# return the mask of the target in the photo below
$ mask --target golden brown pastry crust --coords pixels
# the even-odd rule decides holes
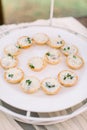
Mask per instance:
[[[22,48],[24,49],[29,48],[32,44],[32,39],[30,37],[26,36],[23,36],[19,38],[17,42],[17,46],[18,45]],[[25,45],[21,44],[21,39],[23,39],[24,38],[30,38],[31,42],[30,44]]]
[[[29,76],[29,78],[34,78],[39,82],[39,86],[34,88],[35,89],[28,89],[28,91],[25,87],[24,89],[24,85],[23,87],[21,83],[20,88],[24,93],[31,94],[37,92],[40,88],[40,81],[37,77],[33,76]],[[26,78],[21,81],[22,82],[24,80],[26,80]]]
[[[0,62],[0,63],[3,69],[9,69],[17,66],[18,65],[18,61],[17,57],[12,57],[17,61],[13,64],[15,65],[10,66],[6,66],[2,64],[3,57]]]
[[[57,60],[50,60],[47,55],[47,53],[45,54],[44,58],[47,63],[54,65],[60,63],[61,59],[61,53],[59,51],[58,54],[59,56]],[[47,52],[49,53],[51,52],[49,51]]]
[[[24,77],[24,73],[22,69],[18,68],[17,69],[21,71],[21,78],[20,78],[16,80],[9,80],[11,79],[8,80],[6,76],[7,74],[8,69],[4,74],[4,79],[9,83],[15,84],[20,82],[23,78]],[[12,67],[11,69],[13,69]],[[10,70],[10,69],[9,68],[9,70]]]
[[[64,40],[60,41],[63,43],[58,45],[57,43],[56,45],[51,42],[51,41],[50,39],[47,43],[50,47],[58,49],[59,48],[65,45],[65,41]]]
[[[8,46],[11,46],[9,45],[5,47],[4,50],[4,52],[7,56],[9,54],[13,56],[17,56],[21,53],[21,49],[19,49],[13,54],[11,53],[7,50]],[[15,44],[15,46],[16,46],[16,45]]]
[[[48,35],[44,33],[36,33],[33,37],[33,42],[37,44],[38,45],[43,45],[47,43],[49,39]],[[44,39],[43,41],[39,41],[34,37],[39,34],[43,35],[46,39]]]
[[[41,87],[44,92],[49,95],[53,95],[58,93],[60,91],[61,87],[61,85],[59,86],[58,87],[56,90],[52,91],[48,91],[44,85],[43,86],[43,82],[44,82],[48,79],[52,79],[49,77],[44,79],[43,79],[41,83]],[[55,78],[54,77],[54,79],[55,79]],[[49,87],[49,89],[50,89],[50,88]]]
[[[40,57],[31,57],[33,58],[28,61],[28,67],[33,71],[39,72],[40,71],[44,69],[47,65],[46,61],[42,58]],[[40,58],[43,62],[43,63],[42,67],[38,68],[34,67],[36,68],[32,68],[30,67],[31,63],[31,60],[33,59],[37,59],[35,58]]]
[[[84,65],[84,61],[82,57],[75,55],[73,56],[77,56],[75,57],[80,58],[82,62],[82,64],[81,64],[78,66],[77,66],[70,64],[69,59],[69,55],[66,59],[66,62],[69,68],[77,70],[77,69],[81,69],[83,66]]]
[[[58,80],[62,86],[63,85],[64,87],[68,87],[75,86],[78,80],[78,76],[73,72],[69,70],[64,70],[58,73]],[[69,72],[73,74],[75,74],[75,81],[74,79],[73,83],[64,83],[64,80],[63,82],[60,75],[64,72],[68,72],[69,74]]]

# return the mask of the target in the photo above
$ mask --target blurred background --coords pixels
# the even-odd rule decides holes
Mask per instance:
[[[1,16],[0,20],[2,19],[1,23],[9,24],[13,23],[28,22],[33,21],[37,19],[47,19],[49,18],[50,6],[50,1],[52,0],[0,0],[0,18]],[[55,1],[54,4],[54,17],[63,17],[72,16],[78,19],[86,26],[87,22],[87,0],[53,0]],[[83,19],[84,17],[84,21]]]

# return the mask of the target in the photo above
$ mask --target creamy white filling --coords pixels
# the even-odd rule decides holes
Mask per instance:
[[[13,80],[13,81],[21,79],[21,78],[23,75],[21,70],[16,68],[11,68],[13,69],[10,69],[6,71],[6,76],[7,80]],[[13,75],[11,76],[8,75]]]
[[[71,71],[63,71],[65,72],[61,72],[60,77],[61,81],[65,84],[70,84],[74,83],[76,79],[76,75],[75,74],[70,72]],[[67,74],[72,75],[68,77],[67,78]],[[73,76],[72,77],[72,78],[69,77]],[[65,79],[65,77],[66,77],[66,78]]]
[[[68,62],[70,65],[79,67],[82,63],[82,59],[80,57],[71,55],[69,56],[68,57]]]
[[[52,92],[56,91],[60,86],[60,85],[56,79],[52,78],[47,78],[49,79],[45,79],[42,84],[44,86],[47,91]],[[48,87],[47,84],[51,86],[54,86],[52,87]]]
[[[2,58],[1,62],[2,66],[6,67],[10,67],[15,65],[17,63],[16,59],[10,56],[4,56],[6,57]]]
[[[36,57],[32,58],[29,62],[29,65],[33,65],[34,67],[38,69],[43,67],[43,59],[39,57],[34,58]]]
[[[48,41],[48,37],[44,34],[39,33],[34,36],[34,40],[38,42],[47,42]]]
[[[40,82],[37,78],[33,77],[28,77],[24,79],[21,83],[21,87],[25,89],[26,90],[34,90],[40,88]],[[30,84],[27,83],[28,79],[30,82]]]
[[[22,37],[24,38],[20,38],[19,44],[23,46],[27,46],[28,45],[32,43],[29,43],[28,39],[26,39],[30,37]],[[32,40],[30,39],[29,39],[30,41]]]
[[[60,56],[60,52],[56,50],[52,49],[54,50],[49,50],[46,54],[47,57],[49,61],[50,61],[54,62],[55,60],[55,62],[59,60]],[[47,54],[48,52],[49,56]]]

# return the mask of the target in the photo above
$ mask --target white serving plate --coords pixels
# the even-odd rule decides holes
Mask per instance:
[[[21,36],[27,35],[32,37],[34,33],[42,32],[47,34],[51,37],[54,37],[58,35],[62,35],[60,36],[67,42],[75,45],[79,48],[79,52],[83,58],[85,62],[85,64],[83,68],[79,70],[75,71],[78,74],[79,78],[78,84],[76,86],[68,88],[62,88],[60,92],[56,95],[52,96],[45,95],[41,90],[34,94],[29,94],[29,95],[22,92],[19,88],[19,84],[17,85],[10,84],[5,81],[3,77],[4,71],[1,67],[0,70],[0,99],[13,106],[20,109],[28,111],[37,112],[53,112],[65,109],[73,106],[80,102],[86,98],[87,98],[87,88],[86,83],[87,77],[86,79],[87,69],[87,41],[82,39],[79,37],[65,30],[52,27],[34,26],[30,26],[30,27],[23,29],[18,29],[13,31],[6,36],[4,38],[0,39],[0,57],[4,56],[3,55],[3,48],[9,44],[14,44],[16,43],[18,38]],[[49,76],[53,77],[57,77],[58,72],[62,71],[60,70],[68,69],[64,61],[64,56],[60,64],[56,65],[49,65],[42,71],[38,72],[34,72],[29,69],[27,65],[27,62],[30,57],[37,56],[43,56],[44,54],[49,48],[48,46],[33,46],[28,49],[23,50],[21,54],[18,57],[19,61],[19,65],[18,66],[22,68],[27,76],[30,75],[34,75],[38,77],[41,80],[46,77],[50,77]]]

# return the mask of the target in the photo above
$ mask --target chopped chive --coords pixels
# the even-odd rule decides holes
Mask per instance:
[[[31,69],[34,69],[35,68],[34,65],[31,64],[29,65]]]
[[[68,72],[67,75],[67,77],[70,77],[71,76]]]
[[[73,76],[71,76],[70,79],[73,79]]]
[[[29,86],[32,82],[31,80],[26,80],[26,84]]]
[[[66,48],[62,49],[65,51],[66,51]]]
[[[19,49],[22,47],[19,45],[15,46]]]
[[[73,57],[74,58],[76,59],[76,56],[74,54]]]
[[[50,53],[48,52],[45,54],[48,56],[50,56]]]
[[[63,79],[66,80],[66,76],[65,75]]]
[[[10,74],[7,76],[12,78],[14,75],[12,74]]]
[[[70,47],[67,47],[68,50],[70,50]]]
[[[13,58],[13,57],[9,52],[8,55],[9,56]]]
[[[50,83],[48,82],[46,82],[46,87],[51,88],[55,87],[55,85],[50,85]]]
[[[31,42],[31,40],[28,36],[27,40],[30,44]]]
[[[75,78],[74,77],[68,73],[66,74],[68,75],[64,76],[63,80],[66,80],[66,78],[71,79]]]

